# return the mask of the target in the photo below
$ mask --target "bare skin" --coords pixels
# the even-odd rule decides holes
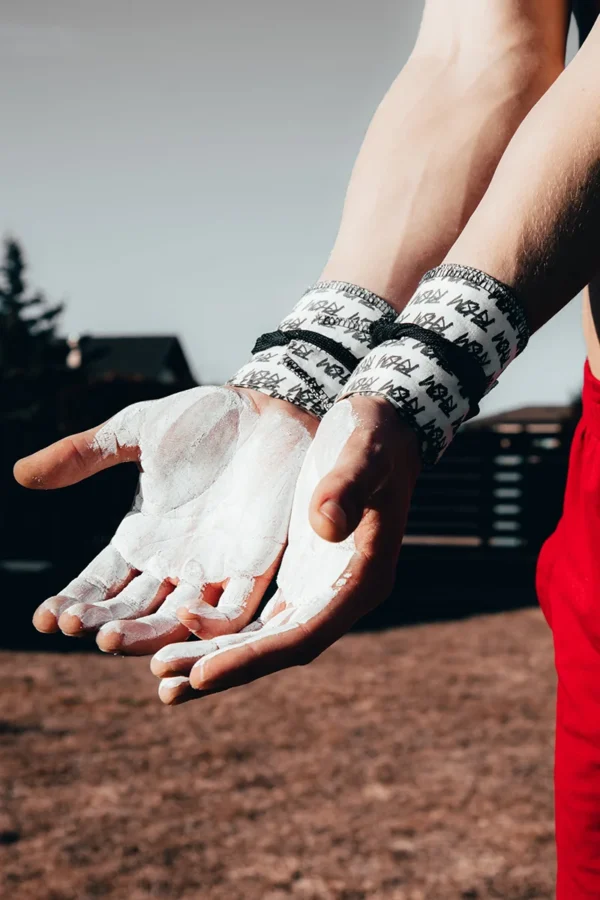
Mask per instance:
[[[538,0],[487,0],[484,12],[480,0],[428,0],[417,44],[408,63],[380,107],[367,134],[351,180],[338,238],[322,277],[355,282],[384,296],[400,311],[424,271],[441,260],[475,209],[515,128],[562,70],[567,17],[565,0],[546,0],[542,14]],[[15,477],[27,487],[60,487],[88,477],[107,465],[138,458],[131,448],[121,449],[109,463],[91,450],[94,432],[75,435],[16,464]],[[344,456],[347,473],[329,480],[310,509],[310,524],[326,540],[337,540],[360,522],[366,489],[362,484],[365,467],[363,455],[356,444]],[[167,640],[181,640],[183,625],[141,637],[140,624],[123,624],[118,633],[104,624],[97,641],[103,649],[137,653],[153,652]],[[59,627],[69,635],[93,630],[89,608],[83,622],[79,609],[70,613],[62,598],[51,598],[35,616],[36,627],[49,632]],[[178,578],[174,574],[151,599],[149,617],[160,613]],[[204,637],[208,626],[183,607],[179,611],[182,622]],[[258,393],[253,398],[260,407],[274,402]],[[244,612],[249,615],[261,592],[257,590]],[[114,600],[126,586],[113,585],[109,593]],[[368,419],[379,429],[380,413]],[[298,416],[297,408],[287,405],[290,416]],[[89,604],[111,602],[107,595]],[[211,619],[210,627],[215,634],[216,622]]]
[[[399,311],[407,304],[424,272],[440,263],[463,229],[484,194],[507,145],[519,124],[563,70],[568,12],[566,0],[548,0],[542,4],[517,0],[430,0],[426,3],[421,29],[411,57],[381,103],[368,130],[351,178],[338,235],[322,277],[356,282],[388,299]]]
[[[333,468],[318,482],[306,513],[306,530],[310,525],[325,543],[345,540],[353,531],[363,558],[370,566],[349,565],[350,576],[333,602],[298,629],[279,636],[268,629],[268,621],[259,623],[264,632],[226,638],[216,647],[196,649],[195,656],[159,655],[152,663],[153,672],[163,679],[160,695],[165,703],[181,702],[250,681],[283,667],[310,660],[332,642],[354,620],[386,597],[403,535],[406,514],[419,464],[415,437],[405,425],[398,429],[396,412],[385,401],[366,397],[352,397],[361,423],[356,436],[343,448]],[[401,258],[390,238],[393,217],[400,234],[399,245],[405,235],[402,200],[406,184],[397,161],[386,171],[391,185],[403,185],[396,190],[400,213],[383,191],[384,174],[371,162],[372,179],[381,178],[382,190],[361,195],[360,165],[354,175],[360,182],[350,187],[345,216],[355,216],[352,229],[343,224],[337,244],[324,276],[353,278],[392,299],[397,308],[402,308],[422,271],[415,270],[412,278],[406,274],[413,259],[409,256],[406,269],[397,263]],[[450,245],[459,210],[473,210],[479,199],[474,184],[467,191],[459,175],[457,192],[447,191],[447,215],[438,227],[435,212],[441,198],[425,191],[423,199],[431,227],[428,266],[441,261],[444,246],[451,260],[484,268],[473,249],[471,257],[464,258],[466,251]],[[475,212],[461,234],[483,255],[490,246],[498,248],[498,259],[515,252],[507,222],[499,233],[494,214],[495,195],[483,223]],[[521,140],[514,141],[518,158],[508,170],[511,176],[499,178],[500,164],[489,190],[501,196],[509,211],[515,173],[519,169],[522,183],[529,177],[531,148],[524,154]],[[529,270],[525,301],[535,328],[551,315],[540,284]],[[544,252],[553,257],[562,251],[550,246],[557,222],[571,203],[571,192],[563,192],[554,211],[556,218],[548,224]],[[379,202],[388,213],[383,242],[370,244],[369,230],[378,217],[367,209],[370,202]],[[557,169],[550,170],[551,152],[537,146],[537,162],[546,164],[546,176],[555,178],[551,188],[556,189]],[[553,46],[564,46],[566,23],[564,5],[557,5],[556,33],[562,38]],[[528,232],[522,255],[525,264],[539,250]],[[379,261],[375,267],[371,263],[372,255],[354,245],[355,235],[362,229],[365,244]],[[450,152],[439,172],[449,177],[457,158]],[[321,452],[319,436],[326,433],[329,412],[319,429],[312,451]],[[533,128],[539,127],[535,111],[546,102],[552,88],[532,112]],[[314,553],[314,566],[319,567],[320,552],[327,552],[324,547]],[[536,209],[536,199],[532,196],[526,213]],[[515,283],[488,266],[487,272]],[[545,43],[540,43],[542,55],[549,52]],[[570,298],[565,294],[553,311]],[[546,134],[550,147],[556,134]],[[295,552],[292,540],[285,555]],[[390,160],[395,155],[382,145]],[[479,190],[485,178],[478,178]],[[482,165],[479,174],[489,171]],[[528,118],[522,128],[528,131]],[[463,204],[466,195],[471,206]],[[506,152],[512,156],[513,144]],[[550,115],[556,105],[551,101]],[[390,455],[390,439],[394,445]]]
[[[344,404],[338,404],[324,417],[300,474],[291,522],[288,548],[278,577],[278,590],[259,618],[246,630],[211,641],[172,644],[157,653],[150,664],[154,674],[161,678],[158,697],[167,704],[176,704],[245,683],[285,667],[309,663],[390,593],[412,491],[420,466],[414,433],[394,414],[390,416],[387,402],[358,396],[344,402],[350,406],[357,425],[349,438],[340,438],[335,419]],[[310,525],[320,524],[319,507],[331,497],[343,503],[345,512],[344,528],[348,533],[346,542],[331,542],[318,537]],[[303,589],[307,578],[312,586],[309,592]],[[357,470],[357,460],[363,464],[362,472]],[[327,462],[335,456],[333,469]]]
[[[439,237],[430,257],[407,242],[424,270],[445,256],[450,261],[480,268],[516,289],[522,300],[533,332],[541,326],[591,280],[592,305],[584,310],[592,370],[598,375],[599,349],[592,324],[599,311],[597,284],[593,280],[600,266],[597,245],[600,223],[600,22],[572,64],[556,80],[525,119],[508,146],[479,205],[475,190],[466,192],[458,174],[459,197],[469,196],[472,212],[458,238],[447,241],[457,222],[456,211],[465,204],[452,204],[446,217],[433,202],[423,226]],[[154,657],[151,670],[161,679],[159,694],[164,703],[178,703],[228,689],[292,665],[308,663],[348,629],[357,618],[385,598],[389,590],[419,464],[415,437],[385,401],[355,396],[350,402],[359,423],[344,445],[336,450],[334,463],[317,484],[306,508],[296,508],[300,534],[292,536],[281,567],[315,531],[322,541],[311,561],[318,573],[331,545],[354,536],[354,550],[335,593],[316,609],[305,609],[284,591],[252,627],[213,641],[174,644]],[[380,247],[384,258],[372,266],[366,234],[377,225],[377,213],[366,204],[362,218],[347,223],[357,196],[349,195],[343,228],[326,272],[327,277],[353,280],[389,297],[401,309],[411,291],[411,274],[403,274],[401,246],[406,235],[406,220],[384,193],[374,190],[375,206],[384,210],[387,223],[371,250],[376,256]],[[327,457],[336,433],[328,427],[337,413],[335,407],[323,419],[299,477],[301,485],[309,458]],[[502,12],[512,8],[516,15],[536,6],[546,14],[551,4],[502,3]],[[46,451],[39,455],[32,474],[53,478]],[[408,182],[391,178],[391,197],[401,206]],[[540,38],[541,58],[553,57],[554,45]],[[597,744],[597,726],[591,722],[591,734],[579,734],[580,739]],[[467,2],[446,5],[455,11],[457,27]],[[566,27],[565,6],[558,6],[557,27]],[[420,208],[413,195],[409,204],[418,219]],[[485,5],[487,15],[501,7],[491,1]],[[486,165],[480,166],[479,186],[485,182]],[[564,896],[574,896],[563,875]],[[387,236],[397,226],[397,242]],[[595,859],[586,860],[586,876]],[[365,244],[355,238],[363,229]],[[325,597],[331,584],[324,580]],[[455,177],[452,164],[446,174]]]
[[[114,429],[114,441],[109,453],[97,438],[99,427],[67,438],[17,463],[14,475],[23,486],[52,489],[72,484],[105,468],[125,462],[136,462],[142,468],[140,495],[108,546],[58,595],[43,602],[34,615],[34,627],[47,634],[61,629],[69,637],[98,632],[97,643],[104,652],[153,653],[166,643],[187,638],[186,617],[205,638],[237,631],[248,623],[273,576],[281,557],[295,483],[302,459],[318,422],[292,405],[255,392],[225,388],[196,388],[178,395],[129,408],[101,428]],[[278,464],[252,472],[252,443],[257,441],[267,450],[267,443],[275,449]],[[214,529],[232,534],[231,546],[214,551]],[[262,542],[243,542],[243,514],[253,518],[248,525]],[[178,444],[189,448],[179,464],[172,448]],[[201,433],[202,418],[212,423],[205,438]],[[279,516],[280,544],[272,535]],[[272,509],[267,498],[269,492],[274,499]]]
[[[514,287],[522,297],[532,330],[536,331],[592,279],[599,265],[597,237],[600,226],[600,205],[597,200],[600,183],[600,104],[600,65],[599,61],[600,31],[597,24],[573,61],[531,112],[515,135],[503,157],[488,190],[468,224],[447,255],[447,259],[480,268]],[[569,129],[558,127],[562,121],[568,121]],[[490,241],[493,228],[497,237]]]

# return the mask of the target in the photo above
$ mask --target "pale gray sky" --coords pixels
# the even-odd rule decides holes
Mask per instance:
[[[0,9],[0,231],[21,238],[30,257],[34,282],[68,304],[65,325],[69,331],[100,333],[174,333],[180,336],[197,375],[205,382],[226,379],[247,357],[256,335],[272,328],[319,273],[334,238],[348,175],[371,114],[410,52],[420,17],[422,0],[252,0],[52,0],[3,0]],[[550,403],[567,401],[579,386],[584,354],[576,300],[534,339],[526,355],[515,363],[486,402],[487,411],[533,402]]]

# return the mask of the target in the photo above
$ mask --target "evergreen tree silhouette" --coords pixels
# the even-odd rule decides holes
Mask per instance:
[[[0,379],[4,380],[19,377],[30,379],[40,377],[50,369],[55,369],[59,362],[60,346],[56,336],[56,326],[64,305],[50,305],[42,292],[29,290],[26,275],[26,264],[20,244],[12,237],[4,241],[4,256],[0,270]]]
[[[65,369],[66,345],[56,336],[56,329],[63,305],[50,305],[42,292],[30,290],[27,282],[25,258],[20,244],[12,237],[4,241],[4,252],[0,270],[0,419],[6,424],[11,421],[29,422],[38,421],[40,415],[51,415],[50,402],[58,380]]]

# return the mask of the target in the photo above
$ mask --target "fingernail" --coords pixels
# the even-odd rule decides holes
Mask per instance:
[[[330,520],[338,529],[345,530],[347,526],[347,517],[341,506],[336,502],[330,499],[324,502],[320,508],[320,513]]]

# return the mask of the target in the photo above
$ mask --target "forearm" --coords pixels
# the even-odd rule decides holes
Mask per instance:
[[[339,233],[322,279],[354,282],[384,297],[400,311],[410,298],[422,273],[441,261],[462,230],[486,190],[504,150],[523,118],[560,72],[563,64],[566,17],[564,0],[549,0],[541,16],[538,4],[498,0],[455,0],[428,0],[421,29],[413,54],[375,114],[352,174]]]
[[[448,260],[482,269],[515,289],[525,305],[532,330],[537,329],[572,298],[591,278],[599,268],[600,202],[600,30],[598,24],[574,60],[525,120],[511,142],[479,207],[447,256]]]

